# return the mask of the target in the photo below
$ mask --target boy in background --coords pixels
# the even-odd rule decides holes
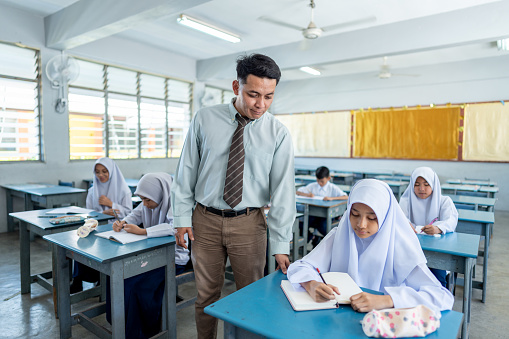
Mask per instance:
[[[337,186],[332,183],[329,169],[324,166],[317,168],[316,173],[317,182],[311,183],[306,186],[299,188],[296,193],[297,195],[311,198],[318,197],[323,197],[323,200],[327,201],[336,200],[348,200],[348,195]],[[315,229],[315,234],[309,232],[308,240],[312,240],[313,248],[320,242],[321,238],[316,232],[316,231],[320,232],[322,236],[326,236],[326,228],[327,222],[325,218],[321,217],[309,216],[309,227]]]

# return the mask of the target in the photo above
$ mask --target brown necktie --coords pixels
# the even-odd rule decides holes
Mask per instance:
[[[243,183],[244,157],[243,135],[244,127],[251,121],[237,113],[236,117],[238,125],[233,135],[229,154],[228,163],[226,174],[223,198],[224,200],[232,209],[240,203],[242,199]]]

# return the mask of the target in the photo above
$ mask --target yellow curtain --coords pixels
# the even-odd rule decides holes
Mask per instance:
[[[468,104],[465,109],[464,130],[463,160],[498,161],[509,161],[509,121],[509,103],[503,104],[499,102],[497,103],[475,104]]]
[[[355,122],[354,135],[354,157],[379,158],[422,159],[452,160],[457,159],[458,147],[459,125],[460,107],[446,107],[444,108],[429,108],[365,111],[358,111],[354,113]]]
[[[350,135],[350,112],[330,112],[328,113],[280,115],[275,115],[289,130],[292,136],[295,152],[295,156],[324,157],[350,157],[349,143]]]

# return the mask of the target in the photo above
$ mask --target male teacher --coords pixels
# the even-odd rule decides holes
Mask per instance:
[[[198,294],[195,309],[196,324],[199,338],[215,338],[217,333],[217,319],[204,313],[204,308],[219,299],[224,282],[225,266],[228,256],[233,270],[237,289],[241,289],[262,277],[266,260],[267,236],[267,223],[270,236],[270,249],[283,273],[287,271],[290,262],[288,257],[292,228],[295,218],[294,154],[291,137],[286,127],[267,111],[272,103],[281,72],[275,61],[265,55],[254,54],[237,59],[237,78],[232,85],[235,96],[230,103],[201,109],[196,113],[191,123],[177,168],[171,192],[171,196],[177,244],[186,247],[183,236],[187,233],[192,241],[192,257]],[[270,202],[271,207],[266,221],[263,207]]]

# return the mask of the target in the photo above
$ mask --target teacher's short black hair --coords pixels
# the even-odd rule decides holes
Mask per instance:
[[[237,73],[237,80],[245,85],[248,76],[249,74],[262,78],[276,79],[276,86],[279,81],[281,76],[281,72],[279,67],[274,60],[269,57],[265,55],[259,54],[253,54],[249,55],[245,55],[241,56],[237,59],[237,65],[236,69]]]
[[[329,169],[327,167],[323,166],[317,168],[316,173],[317,180],[318,179],[328,178],[330,175]]]

